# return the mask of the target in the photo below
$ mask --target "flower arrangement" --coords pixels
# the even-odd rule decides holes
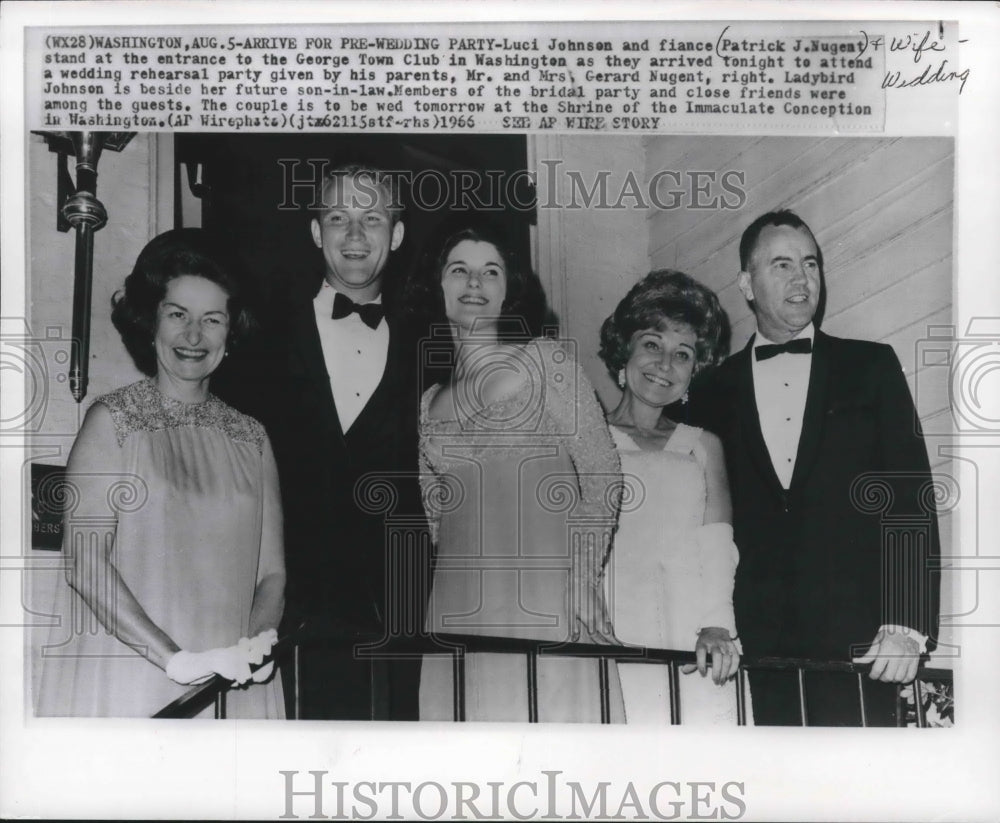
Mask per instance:
[[[921,700],[927,727],[952,727],[954,723],[954,700],[953,683],[949,680],[921,680]],[[908,727],[917,725],[917,715],[914,684],[910,683],[899,692],[903,700],[904,725]]]

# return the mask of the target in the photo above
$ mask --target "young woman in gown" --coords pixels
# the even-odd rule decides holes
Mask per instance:
[[[728,322],[713,292],[679,271],[655,270],[633,287],[602,326],[600,355],[624,394],[607,419],[621,459],[626,491],[613,556],[607,575],[608,599],[617,636],[623,643],[697,652],[697,670],[689,666],[681,680],[681,723],[736,724],[736,697],[733,678],[740,661],[732,599],[738,553],[732,539],[730,498],[721,443],[713,434],[671,419],[662,412],[672,404],[685,401],[693,374],[717,364],[726,353]],[[668,670],[664,665],[622,662],[619,666],[628,723],[670,723]]]
[[[556,645],[570,641],[605,643],[614,641],[604,606],[601,577],[617,515],[619,461],[595,396],[571,350],[558,342],[530,335],[531,278],[521,272],[507,244],[490,230],[468,229],[450,236],[420,293],[434,315],[446,317],[454,356],[449,376],[423,393],[420,414],[421,477],[428,517],[437,546],[427,629],[445,644],[450,633],[544,640]],[[465,655],[465,719],[523,721],[529,720],[528,665],[524,655],[482,653]],[[601,679],[597,659],[539,655],[537,666],[538,721],[601,722]],[[448,654],[424,659],[420,691],[420,719],[449,720],[456,718],[452,661]],[[622,708],[615,666],[610,662],[605,690],[605,720],[621,721]]]
[[[283,700],[272,663],[250,674],[270,651],[283,610],[285,578],[277,471],[263,426],[209,394],[209,380],[231,345],[247,331],[249,324],[227,256],[199,229],[180,229],[158,236],[144,248],[113,307],[112,319],[132,357],[148,378],[97,398],[88,411],[69,457],[64,488],[66,581],[58,587],[57,615],[61,618],[44,649],[37,714],[49,716],[148,717],[215,673],[235,682],[227,697],[227,717],[283,717]]]

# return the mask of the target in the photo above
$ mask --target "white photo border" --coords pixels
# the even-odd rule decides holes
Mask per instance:
[[[1000,813],[996,776],[1000,771],[1000,701],[992,697],[1000,676],[996,625],[963,632],[956,690],[959,718],[956,728],[919,732],[844,729],[711,731],[491,725],[376,724],[156,721],[34,720],[23,709],[25,675],[19,617],[21,574],[16,568],[24,501],[20,494],[21,453],[5,444],[0,453],[3,488],[0,511],[0,816],[84,817],[279,818],[285,810],[285,772],[327,771],[324,779],[354,785],[368,781],[449,782],[493,782],[544,781],[551,770],[592,790],[605,780],[611,784],[612,812],[630,782],[642,796],[661,781],[741,783],[746,819],[991,820]],[[23,26],[30,25],[76,26],[197,22],[205,24],[334,23],[474,20],[561,21],[590,19],[791,20],[874,20],[958,20],[964,61],[974,72],[960,100],[956,141],[955,283],[954,321],[960,332],[972,317],[1000,317],[1000,283],[995,268],[1000,256],[1000,152],[1000,86],[994,70],[1000,43],[1000,18],[992,4],[844,2],[833,6],[808,3],[573,3],[317,3],[19,2],[3,4],[0,68],[4,77],[0,155],[2,162],[2,316],[25,317],[26,239]],[[985,483],[979,523],[962,523],[961,534],[978,531],[980,546],[996,545],[1000,532],[995,480],[980,476]],[[980,575],[979,602],[996,613],[1000,571]],[[3,374],[3,392],[21,396],[17,377]],[[311,807],[296,801],[298,819],[308,819]],[[995,379],[983,385],[1000,406]],[[1000,437],[983,442],[990,449],[1000,444]]]

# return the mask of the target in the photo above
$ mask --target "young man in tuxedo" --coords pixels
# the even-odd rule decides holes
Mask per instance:
[[[940,552],[937,525],[929,488],[931,478],[925,446],[912,400],[897,357],[889,345],[830,337],[813,323],[824,287],[823,256],[809,227],[790,210],[763,214],[748,227],[741,238],[738,286],[756,315],[756,336],[709,377],[694,401],[706,425],[723,437],[733,500],[735,540],[740,552],[735,594],[737,626],[746,654],[872,663],[865,688],[868,725],[895,725],[895,684],[912,681],[938,618],[938,581],[930,578],[929,561]],[[853,725],[861,723],[857,683],[851,675],[806,675],[806,706],[809,725]],[[798,725],[801,721],[795,672],[750,671],[754,717],[757,725]],[[885,539],[883,516],[909,518],[912,542]],[[889,493],[892,507],[872,513],[870,493]]]
[[[417,340],[400,319],[386,314],[381,300],[387,263],[405,236],[402,209],[392,178],[372,168],[345,165],[328,174],[323,187],[323,207],[310,222],[311,237],[324,258],[324,278],[317,291],[291,308],[279,344],[285,377],[278,397],[272,397],[274,445],[280,471],[285,512],[288,583],[287,626],[306,625],[293,669],[301,719],[417,719],[420,661],[380,652],[381,642],[399,634],[420,634],[428,589],[430,549],[418,483],[417,436],[419,349]]]

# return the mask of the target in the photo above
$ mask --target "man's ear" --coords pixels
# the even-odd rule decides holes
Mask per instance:
[[[746,271],[740,271],[737,280],[737,286],[747,301],[752,301],[754,300],[750,273]]]
[[[314,218],[310,222],[311,233],[313,241],[317,248],[322,248],[322,231],[318,219]]]
[[[395,251],[400,245],[403,239],[405,230],[402,221],[398,221],[393,228],[391,237],[390,250]]]

